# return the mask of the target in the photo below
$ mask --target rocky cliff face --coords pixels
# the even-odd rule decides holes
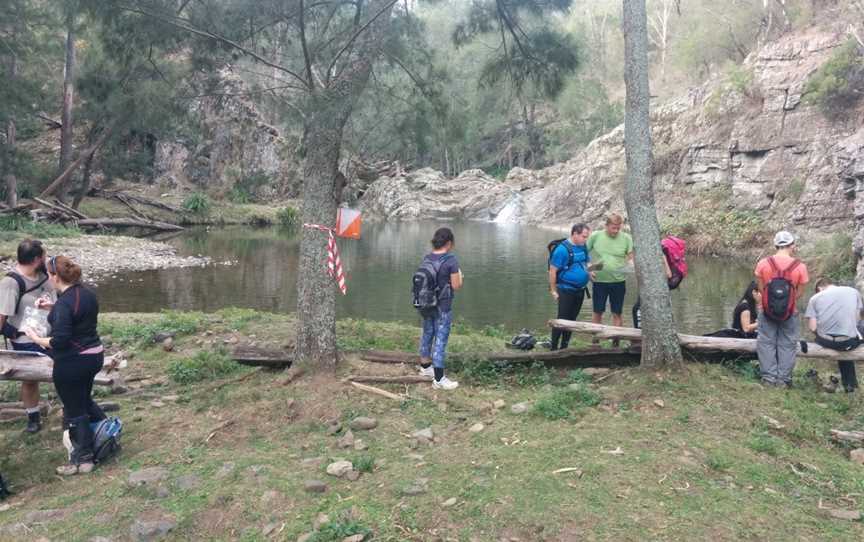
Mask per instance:
[[[841,119],[829,119],[815,106],[805,104],[801,98],[808,79],[847,38],[840,33],[814,30],[787,36],[748,57],[735,78],[717,79],[666,104],[654,104],[652,117],[655,152],[655,184],[658,213],[664,221],[674,221],[677,216],[698,209],[747,213],[766,223],[766,229],[789,227],[806,240],[807,236],[854,231],[856,223],[864,220],[864,194],[859,194],[864,180],[864,128],[860,127],[861,110],[851,111]],[[592,142],[570,161],[538,171],[513,170],[503,184],[475,170],[448,180],[435,171],[422,170],[397,179],[383,178],[374,183],[360,201],[368,215],[390,218],[452,217],[510,221],[563,227],[579,220],[595,224],[610,210],[623,210],[624,163],[623,126]],[[864,233],[858,236],[857,246],[864,249]]]
[[[300,193],[299,159],[294,155],[292,147],[276,128],[266,122],[255,105],[247,96],[248,86],[227,67],[220,72],[219,88],[211,91],[212,95],[201,99],[193,106],[192,113],[199,125],[200,141],[158,141],[156,148],[154,167],[156,181],[171,186],[183,186],[225,194],[238,186],[260,198],[267,198],[276,196],[295,197]]]

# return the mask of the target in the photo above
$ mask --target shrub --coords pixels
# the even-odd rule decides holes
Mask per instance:
[[[183,201],[182,206],[183,209],[193,214],[204,216],[210,212],[211,204],[207,195],[202,192],[195,192],[189,196]]]
[[[300,222],[300,216],[298,210],[292,207],[282,207],[277,213],[277,218],[282,226],[288,228],[296,228]]]
[[[805,102],[819,106],[828,115],[837,115],[843,113],[856,103],[864,90],[864,64],[858,44],[852,38],[835,50],[827,61],[815,72],[808,79],[805,89]]]
[[[223,377],[239,370],[240,366],[223,349],[212,351],[200,351],[191,357],[171,361],[167,368],[168,375],[175,382],[179,384],[188,384]]]
[[[228,198],[231,202],[239,204],[246,204],[251,202],[252,197],[247,191],[240,187],[236,186],[228,193]]]
[[[362,456],[355,458],[352,462],[353,467],[356,471],[364,473],[371,473],[374,469],[375,462],[373,457],[368,456]]]
[[[534,408],[534,412],[550,420],[570,419],[577,410],[582,408],[595,406],[600,403],[601,399],[599,394],[585,385],[581,384],[579,385],[556,390],[536,402]]]

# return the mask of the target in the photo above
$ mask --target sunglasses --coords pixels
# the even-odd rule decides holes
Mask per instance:
[[[52,256],[48,261],[46,266],[49,273],[53,275],[57,275],[56,268],[56,256]]]

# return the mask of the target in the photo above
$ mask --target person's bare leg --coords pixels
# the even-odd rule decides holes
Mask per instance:
[[[623,327],[623,319],[622,314],[618,314],[612,313],[612,322],[613,326],[619,327]],[[613,339],[612,343],[613,347],[619,347],[620,343],[619,339]]]
[[[593,314],[592,312],[592,323],[597,324],[602,324],[603,313],[598,313],[594,312]],[[595,337],[597,336],[592,336],[592,344],[599,344],[599,339]]]

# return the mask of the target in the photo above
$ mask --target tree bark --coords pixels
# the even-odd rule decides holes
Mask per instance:
[[[308,114],[304,122],[304,147],[305,151],[303,197],[301,212],[303,223],[334,227],[337,207],[336,190],[343,132],[358,99],[368,82],[373,64],[378,54],[393,6],[392,0],[377,0],[367,3],[366,14],[373,20],[359,33],[342,71],[323,88],[310,78],[311,93],[308,103]],[[308,365],[311,370],[334,371],[338,361],[336,342],[336,284],[326,272],[327,232],[303,227],[301,241],[298,280],[298,328],[296,354],[298,363]]]
[[[64,171],[72,161],[73,139],[73,110],[75,66],[75,34],[74,30],[75,16],[75,9],[70,4],[67,8],[66,19],[66,28],[67,32],[65,50],[66,48],[64,75],[61,125],[61,144],[58,175]],[[58,190],[58,198],[65,202],[67,197],[67,190],[65,185]]]
[[[81,182],[79,189],[75,195],[72,204],[73,209],[77,210],[89,190],[92,172],[92,166],[95,155],[96,152],[89,154],[85,161]]]
[[[14,116],[8,120],[6,128],[6,144],[3,159],[5,170],[6,198],[6,203],[10,209],[17,206],[17,196],[18,192],[15,168],[16,126]],[[9,72],[9,81],[10,83],[17,77],[17,60],[14,55],[10,57]]]
[[[649,101],[647,18],[645,0],[623,0],[623,26],[625,42],[625,78],[626,92],[625,125],[626,185],[624,197],[634,239],[637,282],[642,301],[643,336],[641,364],[647,367],[658,367],[683,361],[672,312],[671,297],[666,282],[660,243],[660,233],[654,201],[652,170],[652,147],[650,126]]]

